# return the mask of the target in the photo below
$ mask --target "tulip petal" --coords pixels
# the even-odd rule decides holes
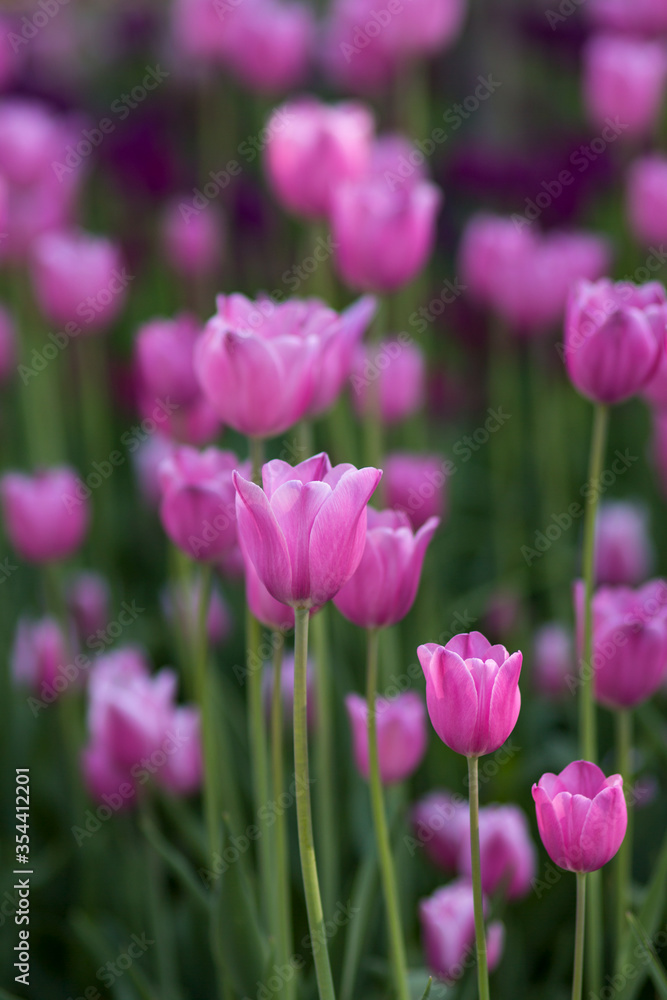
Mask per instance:
[[[237,493],[236,505],[237,521],[239,537],[243,536],[243,546],[264,586],[275,599],[285,604],[292,604],[292,573],[287,543],[264,492],[259,486],[244,479],[235,471],[232,476]]]
[[[332,469],[327,455],[323,452],[309,458],[295,466],[276,458],[263,465],[262,472],[263,488],[269,500],[280,486],[289,481],[295,481],[303,484],[317,480],[324,480],[327,473]]]
[[[477,690],[471,673],[463,659],[457,654],[445,647],[437,651],[433,659],[434,668],[428,673],[432,684],[427,683],[427,704],[430,717],[439,736],[450,748],[463,755],[473,755],[479,753],[474,741],[475,726],[477,721],[478,699]]]
[[[607,779],[601,769],[596,765],[587,761],[580,760],[569,763],[557,777],[557,792],[566,791],[574,795],[578,793],[585,795],[592,800],[605,784]]]
[[[304,483],[289,481],[280,486],[273,495],[270,502],[271,509],[286,541],[292,569],[292,600],[306,606],[312,604],[311,598],[312,594],[310,566],[311,558],[310,550],[311,534],[314,522],[321,508],[331,496],[331,489],[326,483],[315,481]]]
[[[517,722],[521,704],[521,697],[518,685],[522,664],[522,653],[517,651],[507,658],[500,667],[494,681],[489,708],[489,717],[487,735],[487,752],[496,750],[502,745],[512,732]]]
[[[620,848],[627,829],[627,810],[622,789],[619,785],[605,788],[596,795],[589,808],[581,833],[581,845],[585,871],[595,871],[611,860]]]

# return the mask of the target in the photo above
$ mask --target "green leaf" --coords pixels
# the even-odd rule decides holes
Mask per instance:
[[[427,1000],[431,990],[432,982],[432,977],[429,977],[426,987],[421,1000]]]
[[[151,818],[145,815],[140,818],[140,828],[152,846],[183,886],[202,907],[208,912],[210,908],[210,898],[197,878],[190,864],[183,854],[171,845],[161,833]]]
[[[667,973],[659,959],[652,942],[648,934],[645,929],[633,914],[628,912],[626,915],[635,936],[640,945],[644,948],[647,958],[649,968],[649,972],[656,988],[663,1000],[667,1000]]]

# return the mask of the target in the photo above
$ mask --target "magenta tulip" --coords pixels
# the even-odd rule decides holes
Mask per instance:
[[[360,178],[369,163],[374,122],[371,111],[362,105],[350,102],[333,105],[326,105],[311,98],[305,98],[284,105],[274,111],[266,127],[271,140],[267,143],[265,164],[269,182],[278,199],[289,211],[309,219],[325,218],[329,213],[333,193],[343,182]]]
[[[161,596],[161,606],[165,618],[176,626],[182,634],[193,637],[197,635],[201,596],[201,582],[196,580],[185,588],[183,585],[166,587]],[[229,638],[233,629],[233,624],[230,610],[218,587],[214,585],[211,590],[206,617],[206,631],[209,643],[213,646],[219,645]]]
[[[354,369],[350,380],[353,402],[358,413],[362,414],[368,411],[373,394],[379,394],[380,417],[385,424],[397,423],[416,413],[424,404],[425,397],[426,367],[423,351],[409,339],[407,334],[402,334],[398,337],[358,347]]]
[[[270,594],[280,602],[298,608],[307,608],[324,604],[336,594],[353,574],[362,558],[366,537],[366,507],[383,473],[370,467],[359,470],[346,463],[332,467],[327,455],[319,454],[293,467],[280,460],[271,461],[262,467],[263,489],[234,472],[233,478],[237,493],[236,505],[239,534],[242,546]]]
[[[65,147],[64,142],[63,121],[53,113],[49,106],[38,101],[19,97],[4,99],[0,105],[0,172],[11,185],[28,186],[33,184],[48,171],[53,172],[52,162],[64,154]]]
[[[637,241],[647,247],[654,243],[660,244],[667,239],[667,157],[655,154],[636,160],[628,171],[626,196],[628,224]],[[663,263],[659,257],[658,263]]]
[[[525,813],[519,807],[510,804],[481,807],[479,814],[479,832],[482,890],[491,897],[502,887],[505,897],[509,900],[519,899],[529,893],[536,866],[536,852]],[[472,865],[468,822],[465,835],[461,839],[458,867],[460,874],[472,877]]]
[[[370,173],[357,181],[340,184],[334,189],[331,214],[332,235],[336,248],[335,263],[342,280],[351,287],[362,291],[387,293],[396,291],[414,279],[424,267],[435,245],[437,214],[442,201],[441,190],[432,183],[418,179],[395,188],[382,177]]]
[[[667,9],[661,0],[601,0],[588,0],[586,11],[591,19],[598,27],[612,31],[650,37],[659,37],[667,34]]]
[[[593,37],[584,50],[583,87],[585,104],[592,123],[602,131],[602,136],[617,120],[623,127],[620,135],[627,137],[646,137],[656,125],[661,112],[667,79],[667,51],[662,43],[604,34]],[[614,139],[620,133],[613,132]]]
[[[388,455],[384,462],[384,487],[387,506],[407,514],[414,528],[418,529],[431,517],[441,517],[445,514],[446,494],[446,470],[449,464],[439,456],[397,452]]]
[[[452,873],[456,871],[464,840],[469,842],[469,824],[468,803],[461,796],[455,797],[448,791],[435,791],[424,797],[412,808],[411,821],[415,836],[424,847],[424,852],[432,863],[447,872]]]
[[[223,221],[217,206],[209,203],[203,210],[194,209],[184,197],[183,201],[173,201],[167,205],[162,218],[162,231],[165,255],[171,267],[178,273],[187,278],[205,277],[214,274],[219,267],[225,240]]]
[[[67,588],[67,606],[76,626],[79,637],[84,644],[91,643],[100,638],[95,634],[104,631],[110,620],[109,606],[110,600],[110,589],[107,580],[99,573],[89,571],[80,573],[72,579]]]
[[[195,317],[185,313],[172,319],[153,319],[142,325],[137,332],[134,348],[137,372],[142,392],[154,399],[169,400],[179,408],[194,402],[201,392],[194,368],[194,351],[201,329]]]
[[[521,651],[511,654],[501,645],[491,645],[479,631],[455,635],[445,646],[427,644],[419,647],[418,655],[426,680],[427,705],[432,724],[441,740],[456,752],[472,758],[498,750],[513,731],[520,711],[521,699],[518,684],[522,663]]]
[[[648,533],[647,512],[642,506],[629,502],[616,501],[601,504],[596,521],[595,556],[595,579],[598,584],[636,586],[648,576],[653,559],[653,552]]]
[[[0,492],[7,534],[11,543],[20,557],[29,562],[44,563],[62,560],[74,554],[83,543],[89,522],[89,502],[79,496],[80,480],[72,469],[61,467],[41,471],[32,476],[19,473],[6,473],[0,484]]]
[[[275,0],[244,0],[230,8],[225,21],[223,62],[243,84],[260,94],[272,95],[285,92],[299,85],[305,77],[312,57],[315,38],[315,19],[312,9],[304,2],[279,2]]]
[[[533,642],[534,679],[536,689],[545,697],[557,697],[567,691],[567,676],[575,676],[576,664],[574,656],[572,633],[563,625],[555,622],[544,625],[536,631]]]
[[[53,694],[59,694],[70,686],[71,682],[65,671],[70,662],[68,655],[68,643],[57,620],[51,617],[45,617],[37,621],[21,618],[18,623],[9,660],[12,677],[18,685],[29,687],[34,693],[53,701]]]
[[[627,811],[621,774],[607,778],[596,764],[576,760],[558,774],[546,773],[532,787],[532,795],[535,802],[538,827],[542,841],[552,861],[561,868],[578,873],[595,871],[604,866],[618,851],[625,835],[627,824]]]
[[[283,720],[285,727],[291,732],[293,724],[294,682],[294,654],[290,653],[282,656],[280,680]],[[306,668],[307,704],[307,724],[309,731],[313,732],[316,728],[315,669],[312,661],[309,657]],[[270,719],[273,692],[274,674],[272,663],[266,663],[262,678],[262,691],[267,722]]]
[[[425,754],[427,745],[426,715],[422,699],[414,692],[405,692],[390,700],[378,697],[375,702],[378,754],[380,778],[384,785],[396,784],[408,778],[418,768]],[[349,694],[345,701],[352,732],[354,760],[359,772],[366,781],[369,776],[368,712],[366,699],[354,694]]]
[[[132,278],[123,267],[119,249],[108,239],[80,231],[45,234],[36,241],[33,252],[31,270],[36,297],[41,311],[48,321],[65,326],[69,323],[77,324],[82,331],[91,332],[106,329],[113,321],[123,305],[128,283]]]
[[[334,598],[334,604],[347,619],[364,628],[379,628],[396,624],[409,612],[415,600],[426,550],[439,524],[439,518],[431,518],[414,534],[407,515],[392,510],[378,511],[368,508],[366,542],[361,561],[355,572]]]
[[[665,347],[665,335],[667,327],[667,298],[663,286],[654,282],[639,287],[625,281],[615,284],[606,279],[593,283],[582,281],[573,290],[568,304],[565,327],[565,362],[571,381],[580,392],[598,403],[613,404],[626,400],[646,386],[656,370]]]
[[[460,879],[439,889],[428,898],[420,901],[419,914],[426,962],[431,972],[438,978],[450,983],[460,979],[474,954],[475,944],[475,932],[472,884],[466,880]],[[488,966],[491,970],[496,967],[502,955],[504,940],[504,929],[502,923],[494,922],[487,927]]]
[[[207,561],[216,560],[233,549],[237,540],[234,488],[232,478],[233,471],[237,469],[249,474],[249,462],[241,463],[233,452],[209,448],[201,453],[187,446],[175,447],[170,457],[164,460],[160,468],[160,478],[162,493],[160,516],[164,529],[172,541],[193,559]]]
[[[158,508],[162,495],[160,481],[159,470],[164,460],[171,457],[174,446],[173,442],[163,434],[156,432],[142,441],[132,455],[134,470],[139,490],[146,505],[152,508]]]
[[[273,631],[288,632],[294,628],[295,618],[293,608],[276,600],[268,591],[260,579],[250,558],[246,556],[244,560],[244,566],[246,597],[247,604],[254,617],[263,625]]]

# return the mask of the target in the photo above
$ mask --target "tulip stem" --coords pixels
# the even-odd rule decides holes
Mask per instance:
[[[376,697],[379,651],[379,629],[369,628],[367,632],[367,715],[369,766],[369,784],[373,817],[386,910],[394,979],[399,1000],[410,1000],[406,958],[394,866],[386,818],[383,790],[380,773],[377,736]]]
[[[210,565],[202,564],[200,572],[200,585],[194,641],[193,645],[196,693],[201,715],[202,743],[204,762],[204,809],[209,851],[212,859],[219,847],[221,811],[217,794],[215,778],[216,770],[220,763],[217,758],[214,722],[211,717],[211,694],[208,681],[208,646],[207,619],[211,593],[212,579],[212,571]],[[187,592],[183,593],[183,601],[187,601]]]
[[[616,862],[616,952],[618,961],[622,961],[622,945],[629,930],[627,922],[626,912],[629,902],[629,892],[631,880],[632,830],[631,765],[632,720],[631,709],[622,709],[615,712],[617,767],[623,778],[623,789],[628,809],[628,822],[625,836],[618,851]]]
[[[314,762],[316,781],[315,807],[318,830],[318,842],[324,911],[330,919],[335,907],[337,888],[338,860],[336,831],[336,811],[334,786],[335,768],[333,748],[331,679],[328,634],[329,610],[326,605],[313,617],[312,624],[315,658],[315,716],[317,721],[315,733]]]
[[[598,487],[604,457],[608,417],[608,407],[597,403],[595,410],[593,433],[590,453],[588,485],[591,490],[585,513],[583,552],[583,571],[585,595],[583,646],[580,679],[581,688],[580,701],[580,740],[582,759],[595,763],[597,756],[597,733],[595,707],[593,697],[593,673],[591,664],[593,639],[592,628],[592,602],[594,586],[594,563],[596,518],[599,494]]]
[[[585,927],[586,903],[586,872],[576,872],[577,887],[575,941],[572,1000],[581,1000],[582,994]]]
[[[275,854],[277,909],[277,924],[280,934],[278,945],[278,951],[282,967],[287,967],[290,961],[292,944],[292,923],[289,870],[289,858],[287,846],[286,818],[283,809],[276,812]],[[277,630],[274,634],[273,674],[273,685],[271,705],[271,746],[273,793],[273,800],[279,803],[284,787],[283,735],[282,666],[284,643],[284,636]],[[295,990],[295,981],[293,977],[285,981],[284,995],[288,1000],[292,1000]]]
[[[316,975],[320,1000],[336,1000],[327,944],[319,885],[313,835],[308,754],[307,701],[307,665],[309,610],[305,608],[295,608],[295,619],[294,712],[293,718],[297,822],[300,857],[310,935],[312,940]]]
[[[481,875],[479,832],[479,798],[478,757],[468,757],[470,829],[474,915],[477,958],[478,988],[479,1000],[489,1000],[490,995],[489,988],[486,939],[485,935]]]

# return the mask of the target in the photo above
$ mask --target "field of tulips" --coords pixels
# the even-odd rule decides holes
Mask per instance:
[[[667,0],[5,0],[0,10],[0,765],[0,1000],[568,1000],[667,1000]]]

